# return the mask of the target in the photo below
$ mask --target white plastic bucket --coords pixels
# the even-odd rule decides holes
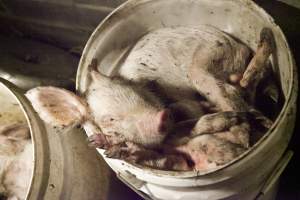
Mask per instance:
[[[286,40],[281,30],[267,13],[250,0],[131,0],[119,7],[98,26],[90,38],[82,55],[77,75],[77,90],[81,93],[85,92],[87,85],[87,69],[93,58],[97,58],[100,64],[99,68],[107,75],[113,74],[121,65],[126,53],[137,40],[146,33],[157,28],[181,25],[186,26],[195,26],[201,24],[210,24],[231,34],[255,50],[257,46],[260,31],[265,27],[272,29],[276,42],[277,49],[272,61],[274,69],[280,80],[285,101],[284,106],[273,126],[263,138],[248,151],[235,160],[215,171],[199,173],[195,171],[189,172],[174,172],[157,170],[135,166],[121,160],[106,158],[102,150],[98,150],[113,170],[123,178],[129,185],[150,198],[155,199],[181,200],[186,199],[253,199],[257,197],[268,199],[272,198],[278,176],[290,158],[291,154],[283,156],[293,131],[296,111],[296,101],[298,86],[296,69],[292,55]]]
[[[1,123],[5,124],[21,122],[27,122],[31,132],[31,136],[34,148],[33,163],[34,166],[28,191],[26,198],[28,200],[37,200],[41,199],[54,200],[60,199],[69,200],[95,200],[93,199],[107,200],[111,180],[111,173],[109,169],[102,159],[100,159],[96,152],[87,146],[86,137],[82,130],[77,128],[59,133],[50,127],[45,127],[44,123],[41,121],[20,89],[4,79],[0,78],[0,101],[1,107],[0,111],[1,117],[0,116]]]

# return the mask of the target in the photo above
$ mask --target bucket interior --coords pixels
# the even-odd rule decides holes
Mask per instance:
[[[87,88],[88,81],[87,78],[88,71],[87,69],[93,58],[97,58],[101,72],[105,74],[110,75],[117,73],[120,66],[127,53],[134,44],[144,35],[152,30],[165,27],[184,26],[196,26],[202,24],[207,24],[212,25],[230,34],[249,46],[254,52],[257,48],[260,32],[265,27],[270,28],[273,32],[276,45],[276,52],[271,58],[273,69],[280,84],[285,103],[281,112],[270,130],[263,138],[268,137],[273,129],[281,119],[280,117],[288,103],[293,87],[295,77],[293,60],[286,40],[280,28],[274,23],[272,18],[250,0],[217,0],[213,1],[207,0],[174,0],[170,1],[162,0],[134,0],[122,5],[103,21],[97,28],[90,38],[86,46],[82,56],[77,74],[77,82],[76,86],[79,93],[84,93]],[[149,173],[179,176],[203,175],[228,166],[247,155],[251,151],[249,150],[233,161],[211,171],[201,173],[197,172],[168,172],[160,170],[149,169]],[[131,168],[135,166],[129,164]],[[148,168],[142,169],[148,171]],[[255,146],[260,144],[259,141]]]

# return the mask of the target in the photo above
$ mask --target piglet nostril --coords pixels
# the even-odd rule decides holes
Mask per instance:
[[[171,110],[167,109],[165,109],[157,113],[158,127],[158,132],[161,133],[167,133],[169,129],[169,127],[171,124],[172,119]]]

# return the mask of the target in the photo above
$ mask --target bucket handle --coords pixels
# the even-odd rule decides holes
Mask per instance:
[[[267,179],[258,195],[256,196],[255,200],[259,200],[263,199],[264,195],[272,188],[278,179],[281,175],[284,170],[291,159],[293,155],[293,151],[289,150],[283,155],[283,157],[282,158],[275,167],[271,174],[270,175]]]

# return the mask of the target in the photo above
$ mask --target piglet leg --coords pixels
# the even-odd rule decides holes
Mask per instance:
[[[257,109],[250,108],[249,112],[221,112],[212,114],[208,114],[201,117],[197,122],[191,131],[191,136],[220,132],[228,130],[233,126],[238,125],[242,123],[248,123],[253,122],[257,124],[259,124],[265,128],[269,129],[272,126],[273,122],[262,114],[262,113],[256,110]]]
[[[205,51],[204,52],[200,45],[199,50],[196,50],[191,64],[188,68],[188,76],[197,91],[203,96],[210,102],[217,106],[221,111],[247,111],[248,105],[244,100],[239,89],[232,85],[227,83],[229,76],[225,66],[227,66],[229,61],[232,61],[228,57],[228,53],[226,48],[221,46],[217,48],[210,48]]]
[[[162,154],[154,150],[144,148],[143,146],[130,142],[126,142],[116,145],[115,145],[108,149],[105,153],[107,157],[112,158],[122,159],[129,162],[157,169],[166,170],[186,171],[191,169],[186,158],[181,153],[175,154]]]
[[[259,111],[253,108],[252,107],[249,111],[250,114],[251,112],[252,119],[257,122],[265,128],[269,129],[273,125],[273,121],[268,118],[265,116]]]
[[[220,132],[227,130],[233,126],[237,125],[243,121],[247,121],[247,113],[245,112],[218,112],[220,113],[209,114],[202,116],[191,131],[191,136],[195,136],[205,134]]]
[[[249,148],[250,142],[250,125],[247,123],[241,123],[243,124],[232,126],[228,131],[212,134],[217,138],[222,139],[225,141],[227,141],[233,144],[241,145],[244,148]]]
[[[88,110],[87,105],[81,98],[77,96],[73,93],[64,89],[53,87],[38,87],[27,91],[26,95],[31,102],[34,108],[39,115],[45,122],[50,124],[56,126],[62,127],[67,126],[77,125],[85,121],[88,115]]]
[[[250,87],[255,88],[260,80],[264,78],[271,69],[270,70],[270,65],[268,64],[268,60],[271,54],[274,50],[275,48],[275,44],[272,32],[269,28],[263,28],[260,34],[260,41],[255,55],[252,59],[243,75],[243,77],[240,82],[241,87],[246,88]]]
[[[88,138],[89,146],[97,148],[106,149],[106,150],[110,148],[115,145],[117,145],[124,142],[125,140],[123,136],[119,134],[110,135],[106,135],[102,133],[95,133]]]
[[[248,105],[244,100],[242,96],[240,91],[234,86],[229,84],[222,80],[218,79],[213,75],[200,67],[202,63],[197,63],[197,65],[193,64],[190,68],[189,72],[189,76],[193,84],[199,93],[207,98],[211,102],[215,105],[222,111],[248,111]]]

